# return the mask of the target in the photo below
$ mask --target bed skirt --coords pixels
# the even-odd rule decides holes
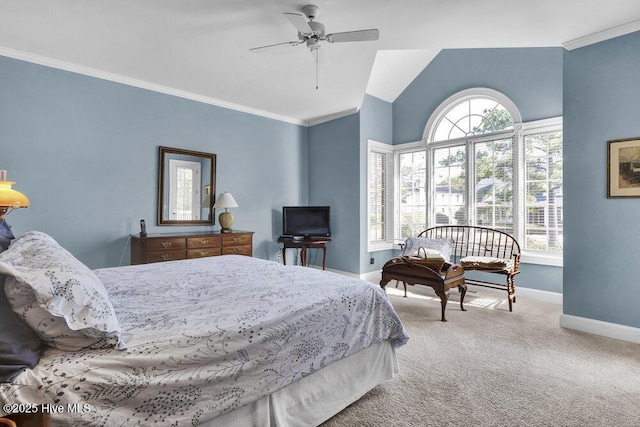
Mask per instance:
[[[272,427],[278,426],[297,427],[316,426],[327,420],[360,398],[377,385],[394,377],[399,371],[394,347],[389,342],[384,341],[334,363],[253,403],[222,415],[201,425],[208,427],[234,426],[243,427],[249,426]]]

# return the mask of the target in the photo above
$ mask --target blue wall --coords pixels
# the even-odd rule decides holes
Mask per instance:
[[[360,154],[358,146],[360,113],[352,115],[314,126],[309,129],[309,205],[330,205],[332,209],[332,240],[327,251],[327,266],[331,268],[355,273],[359,273],[359,244],[360,238],[359,197],[360,181],[359,162]],[[321,253],[314,262],[321,265]]]
[[[374,256],[376,261],[373,265],[369,263],[370,255],[367,251],[367,218],[366,214],[367,176],[367,140],[371,139],[390,144],[392,139],[392,105],[384,101],[366,94],[359,113],[311,127],[309,131],[310,160],[309,171],[309,199],[311,205],[332,205],[332,242],[327,251],[327,265],[335,269],[356,273],[362,273],[381,269],[384,262],[393,256],[392,251],[375,252]],[[320,264],[321,258],[317,257],[316,264]]]
[[[367,149],[368,139],[388,144],[393,144],[393,107],[391,103],[369,95],[365,95],[360,114],[361,119],[360,124],[360,220],[360,256],[359,273],[381,270],[386,261],[397,255],[397,251],[389,250],[371,253],[367,252],[368,233],[367,214],[367,196],[368,192],[367,183]],[[374,264],[370,264],[371,256],[375,260]]]
[[[275,259],[277,247],[273,240],[281,233],[281,206],[289,204],[306,204],[308,200],[308,132],[306,128],[180,98],[7,58],[0,56],[0,169],[8,169],[9,179],[16,181],[15,188],[30,197],[31,207],[13,212],[7,218],[16,234],[35,229],[48,233],[82,261],[93,268],[119,265],[128,235],[139,231],[139,220],[145,218],[149,233],[206,230],[212,227],[192,227],[156,226],[158,145],[217,153],[217,191],[231,191],[240,206],[233,210],[236,228],[254,231],[254,256]],[[124,250],[124,265],[129,263],[129,247]]]
[[[518,108],[524,121],[543,119],[562,115],[562,69],[563,63],[562,48],[527,48],[525,49],[463,49],[443,50],[404,91],[393,104],[393,143],[397,144],[421,140],[429,117],[438,106],[451,95],[466,89],[476,87],[484,87],[494,89],[508,96]]]
[[[640,247],[640,199],[610,199],[606,198],[607,172],[607,140],[640,137],[640,31],[632,34],[564,53],[564,186],[565,192],[564,313],[572,315],[640,328],[640,265],[638,256]]]

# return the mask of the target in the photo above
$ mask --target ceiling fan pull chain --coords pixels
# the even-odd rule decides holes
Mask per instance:
[[[316,70],[316,91],[318,88],[318,70],[319,52],[317,48],[316,50],[315,60]]]

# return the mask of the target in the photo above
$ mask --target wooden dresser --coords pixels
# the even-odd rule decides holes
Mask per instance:
[[[252,240],[253,232],[237,230],[230,233],[222,233],[218,231],[187,233],[148,234],[145,238],[134,234],[131,238],[131,265],[186,259],[233,254],[252,256]]]

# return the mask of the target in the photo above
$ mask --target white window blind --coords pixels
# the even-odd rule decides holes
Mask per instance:
[[[368,252],[392,248],[393,242],[393,150],[391,145],[369,140],[368,145],[368,196],[367,200],[368,248]]]
[[[563,198],[562,175],[562,132],[558,131],[525,134],[524,138],[525,152],[525,230],[524,249],[533,252],[561,253],[563,246]]]

